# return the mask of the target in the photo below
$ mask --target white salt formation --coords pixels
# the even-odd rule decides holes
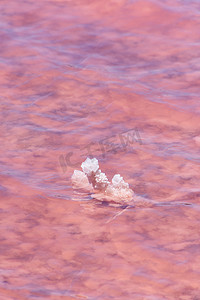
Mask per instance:
[[[122,204],[128,204],[133,198],[134,192],[129,188],[129,184],[124,181],[122,177],[118,174],[114,175],[111,184],[107,177],[99,168],[98,160],[95,158],[91,159],[87,158],[81,165],[83,172],[81,171],[75,170],[72,176],[72,181],[73,185],[77,188],[84,188],[89,191],[93,190],[93,197],[99,200],[103,200],[112,201]]]
[[[84,172],[77,170],[75,170],[73,174],[71,180],[72,178],[72,182],[75,188],[79,188],[83,189],[81,188],[88,190],[92,189],[92,185],[90,184],[87,176]]]
[[[105,190],[110,183],[108,180],[106,175],[104,174],[106,173],[101,172],[100,168],[96,173],[95,176],[95,185],[94,187],[98,189],[102,189]]]
[[[95,158],[92,159],[88,158],[81,164],[82,169],[85,174],[90,175],[93,173],[97,173],[96,172],[99,168],[98,160]]]
[[[124,178],[119,175],[121,174],[118,174],[114,175],[114,176],[112,180],[112,183],[114,188],[129,188],[129,184],[128,183],[124,183],[126,182],[122,179]]]
[[[129,202],[133,197],[133,191],[129,188],[129,184],[124,181],[120,174],[115,174],[112,180],[112,184],[108,185],[108,186],[105,192],[109,197],[113,197],[118,200],[116,202],[120,201],[120,199],[124,200],[124,202]]]

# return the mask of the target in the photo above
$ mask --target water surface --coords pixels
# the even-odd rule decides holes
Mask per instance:
[[[200,222],[199,218],[200,202],[200,178],[199,165],[200,131],[199,127],[200,115],[199,95],[200,73],[200,3],[196,0],[148,0],[70,1],[64,0],[26,1],[2,0],[0,4],[1,15],[0,26],[0,127],[0,197],[1,229],[0,260],[0,296],[1,300],[14,299],[80,299],[103,300],[112,299],[157,300],[166,299],[195,300],[200,299],[200,243]],[[138,195],[159,203],[154,207],[141,207],[128,209],[118,215],[121,209],[94,202],[90,195],[73,192],[70,179],[74,169],[80,169],[80,164],[88,156],[99,159],[101,169],[110,177],[119,172]]]

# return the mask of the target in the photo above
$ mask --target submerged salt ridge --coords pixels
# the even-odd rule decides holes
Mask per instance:
[[[120,174],[115,174],[113,177],[111,183],[108,179],[105,173],[102,172],[99,167],[98,160],[95,158],[92,159],[88,158],[80,165],[83,171],[75,170],[72,176],[72,182],[75,188],[82,188],[89,192],[94,192],[94,198],[101,200],[111,201],[123,204],[126,203],[126,204],[130,203],[133,199],[134,194],[133,190],[129,188],[129,184],[124,181],[123,177],[120,176]]]

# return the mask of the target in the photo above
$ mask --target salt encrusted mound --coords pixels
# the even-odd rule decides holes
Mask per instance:
[[[89,191],[94,190],[94,198],[101,200],[113,201],[121,204],[128,203],[133,199],[134,192],[129,188],[129,184],[124,181],[123,177],[118,174],[114,175],[111,184],[107,177],[99,168],[98,160],[95,158],[91,159],[87,158],[81,165],[83,172],[81,171],[75,170],[72,176],[72,182],[75,187],[87,189]]]
[[[92,185],[90,184],[87,176],[84,172],[77,170],[75,170],[71,178],[72,180],[72,182],[75,188],[82,188],[87,190],[91,190],[92,189]]]
[[[109,185],[106,190],[105,193],[108,199],[113,198],[113,201],[118,202],[122,201],[121,200],[125,203],[127,203],[133,199],[133,191],[129,188],[113,187],[113,185]]]

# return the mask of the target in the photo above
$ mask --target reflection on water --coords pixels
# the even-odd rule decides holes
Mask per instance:
[[[200,196],[199,153],[200,141],[199,118],[200,109],[199,102],[199,13],[200,1],[160,0],[138,0],[80,1],[48,0],[39,2],[29,1],[2,1],[0,5],[1,10],[0,53],[0,114],[1,118],[0,153],[1,238],[0,253],[0,299],[7,299],[157,299],[200,299],[199,279],[200,256],[199,251],[199,204]],[[98,158],[102,169],[111,178],[119,172],[138,196],[157,205],[140,205],[127,209],[111,206],[94,200],[90,194],[74,193],[70,179],[74,170],[89,154]],[[123,134],[137,128],[141,141],[129,143]]]

